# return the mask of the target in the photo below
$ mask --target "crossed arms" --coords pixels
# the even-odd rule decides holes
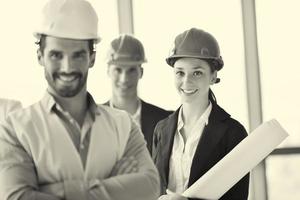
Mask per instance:
[[[114,167],[109,178],[105,179],[100,179],[96,178],[91,180],[65,180],[58,182],[45,185],[39,185],[35,168],[32,158],[26,151],[20,143],[12,127],[5,125],[0,125],[0,199],[9,200],[59,200],[63,199],[70,200],[82,200],[87,199],[94,200],[98,199],[109,200],[152,200],[157,198],[159,194],[159,180],[157,171],[152,161],[147,149],[143,138],[137,126],[133,125],[131,131],[125,150],[123,157]]]

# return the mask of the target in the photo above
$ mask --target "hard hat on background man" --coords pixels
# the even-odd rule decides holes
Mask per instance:
[[[126,34],[122,34],[111,42],[109,51],[108,52],[108,59],[107,63],[110,64],[132,65],[138,65],[147,62],[145,55],[144,48],[141,42],[133,36],[131,35]]]
[[[98,35],[98,18],[96,13],[94,9],[88,1],[82,0],[49,0],[44,7],[42,11],[42,15],[40,18],[40,22],[36,30],[33,35],[39,40],[42,33],[43,34],[56,37],[72,39],[85,40],[94,39],[96,43],[100,42],[100,38]]]
[[[219,46],[215,38],[211,34],[199,29],[194,28],[187,30],[180,34],[175,38],[175,45],[171,52],[171,55],[165,60],[172,68],[175,62],[178,58],[188,57],[193,58],[198,58],[206,60],[212,60],[216,69],[216,70],[220,70],[224,64],[221,56],[220,55],[220,51]]]

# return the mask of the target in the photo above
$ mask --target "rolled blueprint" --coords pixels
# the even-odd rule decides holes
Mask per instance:
[[[270,153],[288,136],[288,134],[275,119],[274,119],[262,124],[253,131],[222,159],[216,164],[206,173],[185,191],[182,195],[186,197],[192,198],[219,199],[224,194],[243,177]]]

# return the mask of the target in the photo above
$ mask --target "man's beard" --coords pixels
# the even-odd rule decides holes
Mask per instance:
[[[49,73],[45,72],[45,76],[48,83],[55,92],[58,95],[62,97],[73,97],[75,96],[82,90],[86,83],[88,74],[87,72],[84,76],[84,74],[76,72],[73,72],[72,75],[76,76],[76,80],[74,80],[78,83],[75,86],[71,84],[70,86],[66,85],[61,85],[58,83],[59,79],[59,75],[64,73],[53,72],[51,76]]]

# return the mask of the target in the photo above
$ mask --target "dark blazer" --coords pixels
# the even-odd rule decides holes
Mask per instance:
[[[167,111],[163,109],[148,103],[142,100],[141,101],[141,128],[144,135],[145,139],[147,143],[147,147],[150,153],[152,152],[153,134],[156,124],[161,120],[169,116],[172,112],[173,111]],[[109,106],[109,101],[105,103],[103,104]]]
[[[212,103],[212,110],[210,115],[208,124],[204,128],[202,136],[198,144],[192,163],[188,186],[189,187],[203,175],[220,160],[238,144],[242,140],[247,136],[247,133],[243,126],[237,121],[230,117],[231,116],[215,103]],[[154,161],[158,169],[161,180],[161,192],[164,194],[168,185],[169,166],[169,162],[172,150],[174,138],[177,129],[177,125],[179,109],[167,118],[159,122],[156,127],[154,133],[152,155]],[[221,200],[247,200],[249,183],[249,173],[236,184],[219,199]]]

